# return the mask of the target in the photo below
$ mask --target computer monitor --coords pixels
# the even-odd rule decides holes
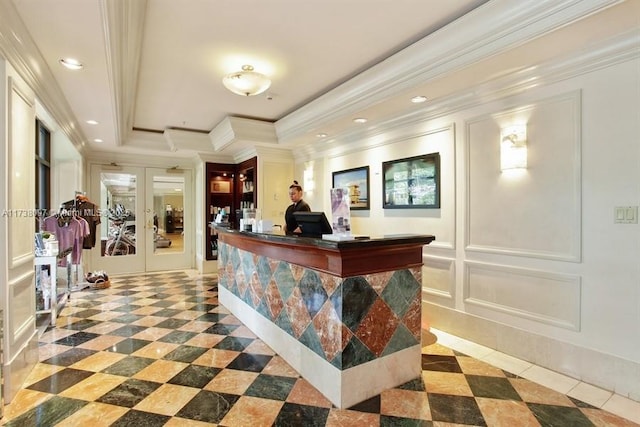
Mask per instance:
[[[294,212],[293,215],[302,231],[301,236],[304,237],[310,237],[321,238],[323,234],[332,234],[332,228],[324,212]]]

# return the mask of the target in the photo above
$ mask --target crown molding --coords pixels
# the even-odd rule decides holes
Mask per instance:
[[[104,35],[106,43],[106,57],[109,82],[113,92],[113,102],[115,134],[114,138],[117,146],[121,146],[124,142],[133,125],[134,109],[143,39],[147,0],[100,0]]]
[[[77,151],[81,153],[85,152],[83,143],[87,140],[78,123],[72,110],[40,51],[39,51],[11,1],[0,1],[0,53],[16,71],[25,82],[34,92],[39,101],[57,123],[60,129],[72,143]]]
[[[490,102],[515,96],[533,88],[545,86],[570,79],[614,65],[632,60],[640,59],[640,33],[636,30],[630,30],[607,40],[603,40],[569,56],[539,64],[535,67],[522,70],[473,86],[473,91],[463,90],[441,98],[431,100],[425,107],[411,109],[408,113],[392,116],[372,124],[368,128],[351,130],[333,136],[330,143],[317,141],[296,149],[301,155],[309,157],[327,155],[332,157],[370,148],[371,141],[382,138],[393,140],[403,133],[412,132],[415,126],[424,123]]]
[[[231,156],[227,155],[223,155],[211,153],[197,153],[195,157],[199,162],[208,163],[236,164],[235,159]]]
[[[148,150],[144,156],[133,156],[125,149],[117,151],[110,151],[92,150],[86,157],[87,164],[102,164],[107,165],[116,164],[119,166],[140,166],[166,168],[175,166],[176,162],[180,162],[181,168],[194,168],[198,163],[197,156],[184,157],[176,158],[176,156],[149,155]]]
[[[210,140],[215,152],[219,152],[232,145],[241,147],[248,145],[278,144],[275,128],[273,123],[259,120],[227,116],[213,129],[209,133]]]
[[[352,115],[365,108],[378,103],[418,85],[423,85],[440,76],[460,70],[488,57],[511,49],[619,2],[621,0],[551,0],[529,1],[492,0],[369,69],[276,122],[275,126],[280,143],[286,145],[292,145],[304,135],[346,115]]]
[[[210,140],[208,134],[176,129],[165,129],[163,135],[171,151],[176,152],[182,150],[186,150],[200,152],[204,152],[211,151]]]

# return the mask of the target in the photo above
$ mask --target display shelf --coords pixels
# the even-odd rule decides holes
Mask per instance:
[[[237,164],[211,163],[206,163],[206,204],[208,211],[206,218],[209,224],[214,222],[220,209],[224,209],[224,221],[231,228],[238,228],[243,209],[252,208],[257,208],[257,189],[255,180],[257,176],[257,156]],[[217,235],[213,227],[205,238],[205,254],[207,260],[217,260]]]
[[[57,284],[57,264],[58,260],[57,256],[36,256],[34,260],[34,264],[36,271],[36,285],[42,279],[40,275],[43,266],[49,266],[50,293],[49,298],[43,302],[43,306],[40,310],[36,304],[36,314],[50,314],[50,324],[54,326],[59,312],[65,305],[69,297],[70,269],[70,263],[67,267],[67,284],[64,288],[58,289]]]

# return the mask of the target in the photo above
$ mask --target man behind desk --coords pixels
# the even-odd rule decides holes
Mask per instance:
[[[297,181],[293,181],[293,184],[289,188],[289,196],[292,202],[292,204],[286,209],[285,216],[285,228],[284,230],[286,234],[299,234],[302,232],[293,214],[295,212],[299,212],[303,211],[310,212],[311,210],[310,206],[302,199],[303,191],[302,187],[298,183]]]

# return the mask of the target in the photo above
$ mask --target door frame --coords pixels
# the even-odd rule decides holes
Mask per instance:
[[[194,235],[195,229],[193,177],[193,171],[189,169],[166,168],[149,166],[111,165],[93,163],[89,165],[90,196],[98,206],[101,216],[101,222],[97,226],[97,238],[95,247],[90,251],[88,270],[102,270],[111,275],[194,268]],[[136,253],[124,256],[102,257],[102,237],[108,224],[108,212],[106,202],[102,195],[103,185],[100,177],[103,172],[110,173],[128,173],[136,176],[135,207]],[[184,197],[185,218],[184,237],[184,253],[172,256],[168,254],[160,257],[161,261],[154,259],[153,250],[154,245],[153,214],[153,182],[152,177],[154,172],[171,173],[179,173],[185,176]]]
[[[149,272],[156,271],[186,269],[192,268],[194,264],[194,221],[195,217],[193,208],[195,204],[193,197],[193,175],[191,170],[187,169],[146,167],[145,172],[145,223],[144,227],[145,239],[145,271]],[[180,176],[184,178],[183,199],[183,214],[184,226],[182,234],[183,242],[183,252],[170,252],[164,253],[154,251],[154,237],[155,231],[153,222],[154,192],[154,176]]]

